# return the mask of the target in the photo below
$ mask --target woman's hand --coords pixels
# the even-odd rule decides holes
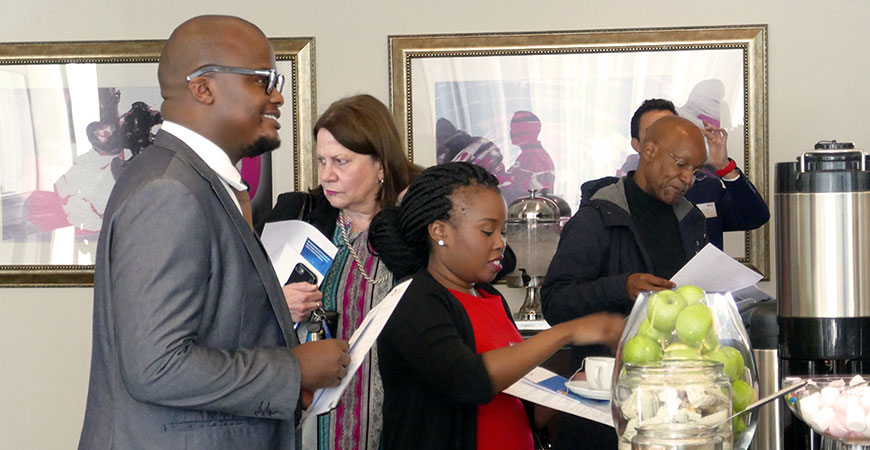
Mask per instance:
[[[625,324],[624,316],[611,313],[599,313],[560,323],[530,338],[512,345],[488,351],[482,354],[482,359],[491,380],[494,394],[501,392],[548,358],[559,349],[568,344],[579,345],[604,344],[616,349]]]
[[[595,313],[567,322],[573,328],[572,340],[572,344],[580,346],[596,344],[601,344],[609,346],[614,351],[618,346],[626,321],[624,316],[612,313]]]
[[[284,296],[294,322],[301,322],[307,319],[311,311],[321,306],[322,293],[318,289],[316,285],[305,282],[298,282],[283,286],[283,290]]]

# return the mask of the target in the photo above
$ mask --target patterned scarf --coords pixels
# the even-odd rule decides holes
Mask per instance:
[[[385,281],[373,285],[362,276],[341,235],[342,224],[339,219],[332,241],[339,249],[321,287],[323,295],[323,306],[325,310],[340,311],[338,330],[333,330],[334,336],[340,339],[349,339],[367,313],[382,300],[393,286],[392,276],[377,256],[373,255],[367,245],[367,231],[352,233],[348,232],[348,240],[355,250],[366,273],[374,280],[388,273]],[[317,437],[319,450],[377,450],[380,446],[380,438],[382,427],[383,385],[379,374],[376,348],[373,348],[342,396],[337,409],[318,417]]]

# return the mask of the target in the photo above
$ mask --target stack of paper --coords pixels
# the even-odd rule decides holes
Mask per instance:
[[[306,411],[302,421],[309,417],[325,413],[336,407],[342,394],[362,363],[369,351],[375,343],[377,338],[412,280],[409,279],[393,288],[378,305],[371,309],[366,315],[361,324],[353,334],[349,341],[349,350],[350,362],[347,368],[347,374],[336,387],[320,389],[315,392],[312,403]]]
[[[320,284],[328,270],[337,252],[337,248],[318,230],[307,222],[294,220],[266,223],[261,236],[261,241],[271,261],[277,277],[282,284],[287,283],[296,265],[304,265],[308,272],[316,278],[312,284]]]
[[[585,399],[569,392],[564,388],[567,379],[538,366],[523,378],[503,391],[505,393],[533,403],[595,421],[613,427],[610,402]]]
[[[732,258],[713,245],[709,243],[672,277],[671,281],[679,286],[690,284],[697,286],[707,292],[729,292],[738,291],[752,287],[762,279],[761,275]]]

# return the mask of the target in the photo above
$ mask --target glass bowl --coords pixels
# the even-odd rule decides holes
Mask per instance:
[[[662,292],[645,292],[640,294],[628,319],[616,353],[616,361],[612,385],[616,386],[625,374],[625,362],[650,362],[642,359],[638,361],[638,355],[652,357],[656,360],[706,359],[723,362],[725,371],[732,383],[734,409],[741,407],[758,399],[758,384],[757,371],[749,339],[731,293],[706,293],[698,290],[694,300],[681,289],[676,290],[686,301],[686,307],[694,306],[693,310],[704,309],[693,305],[700,304],[707,307],[706,318],[711,319],[709,325],[691,327],[704,319],[691,321],[680,317],[684,309],[661,313],[661,307],[654,305],[661,302]],[[733,420],[733,450],[748,450],[754,434],[759,413],[754,411],[739,416]],[[632,339],[639,335],[650,337],[655,345],[644,339]],[[617,423],[619,411],[613,408],[614,423]],[[658,323],[663,317],[670,326]],[[634,345],[643,340],[646,346]],[[680,323],[691,325],[684,328]],[[649,305],[653,304],[652,312]]]
[[[732,438],[732,424],[727,420],[732,411],[730,378],[724,374],[722,362],[706,360],[663,360],[654,362],[638,363],[625,363],[625,374],[619,378],[617,385],[612,391],[612,410],[614,414],[614,425],[618,434],[620,450],[630,450],[642,429],[651,427],[664,430],[672,426],[694,426],[705,429],[707,434],[718,435],[723,443],[728,442],[727,448],[731,448]]]
[[[805,380],[809,381],[807,385],[785,396],[784,400],[796,417],[820,435],[846,444],[864,446],[870,445],[870,388],[867,384],[870,380],[860,375],[824,375],[826,376],[787,377],[782,381],[783,389]]]

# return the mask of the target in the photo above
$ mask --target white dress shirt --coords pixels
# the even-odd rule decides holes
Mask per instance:
[[[232,163],[229,157],[220,147],[196,132],[174,122],[164,120],[160,129],[171,134],[186,144],[213,170],[218,174],[224,186],[240,213],[242,212],[235,191],[246,191],[247,187],[242,181],[240,172]]]

